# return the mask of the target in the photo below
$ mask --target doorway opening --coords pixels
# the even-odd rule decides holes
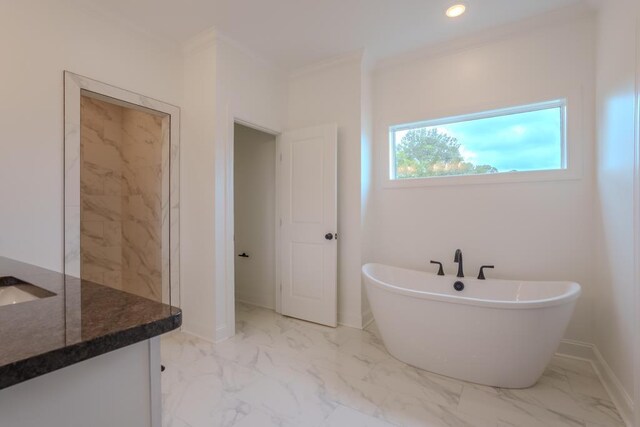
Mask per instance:
[[[225,215],[225,233],[226,237],[225,266],[226,338],[235,335],[235,325],[243,326],[243,316],[236,314],[236,309],[243,310],[244,317],[259,319],[262,313],[255,317],[256,306],[285,316],[332,327],[337,325],[337,126],[333,124],[288,131],[277,136],[235,121],[229,131],[234,146],[228,150],[227,187],[225,194],[228,209]]]
[[[276,276],[278,259],[277,236],[277,144],[275,135],[234,122],[233,166],[234,236],[234,289],[236,308],[236,322],[241,321],[243,314],[257,307],[277,312],[277,284]]]

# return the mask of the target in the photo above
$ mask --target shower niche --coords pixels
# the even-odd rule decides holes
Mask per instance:
[[[179,306],[179,245],[178,226],[179,204],[178,161],[179,109],[171,105],[71,73],[65,72],[65,274],[77,277],[157,301]]]

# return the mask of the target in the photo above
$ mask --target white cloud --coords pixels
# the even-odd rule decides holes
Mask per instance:
[[[474,161],[477,157],[477,153],[474,152],[467,149],[462,145],[459,148],[460,153],[464,159],[465,162],[469,162],[473,163]]]
[[[451,137],[455,137],[455,135],[451,132],[449,128],[445,127],[441,127],[439,126],[434,129],[436,129],[438,133],[446,135]]]

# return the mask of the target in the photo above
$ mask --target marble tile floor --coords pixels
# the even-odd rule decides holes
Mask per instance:
[[[476,385],[426,372],[399,362],[387,353],[373,324],[364,331],[346,327],[329,328],[281,316],[272,311],[243,304],[237,304],[237,336],[216,345],[177,331],[162,339],[162,361],[167,369],[162,375],[163,427],[210,427],[329,426],[333,427],[446,426],[464,427],[555,426],[613,427],[625,425],[589,363],[556,356],[537,385],[527,390],[508,390]]]

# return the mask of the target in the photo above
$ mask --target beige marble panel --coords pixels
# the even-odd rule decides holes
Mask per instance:
[[[115,173],[119,174],[121,169],[121,154],[116,146],[109,144],[85,144],[82,154],[82,158],[83,162],[87,162],[95,164],[101,165],[105,168],[109,168]]]
[[[103,241],[104,245],[109,246],[114,246],[122,243],[122,223],[119,221],[103,221]]]
[[[128,292],[150,299],[157,301],[161,301],[162,297],[161,293],[161,289],[157,284],[161,279],[161,277],[147,274],[139,274],[134,272],[126,271],[123,273],[122,286],[122,290]]]
[[[122,290],[122,271],[109,271],[103,273],[103,284],[117,289]]]
[[[123,185],[122,192],[126,195],[133,195],[147,193],[155,194],[159,196],[157,192],[157,187],[162,178],[162,169],[160,164],[156,164],[152,165],[138,165],[135,168],[129,165],[124,165],[122,172]]]
[[[162,302],[162,245],[161,238],[162,216],[162,180],[163,118],[141,111],[88,97],[81,96],[81,171],[80,175],[81,205],[81,277]]]
[[[123,168],[123,204],[125,214],[123,220],[123,253],[125,260],[123,271],[123,289],[130,292],[158,301],[162,301],[162,244],[161,239],[162,191],[162,117],[152,115],[142,111],[126,108],[123,113],[123,135],[122,144]]]
[[[82,221],[81,226],[81,238],[84,239],[91,240],[98,244],[102,245],[104,238],[104,221]]]
[[[84,195],[105,195],[105,181],[103,177],[105,173],[105,169],[103,169],[93,163],[87,162],[83,162],[81,172],[82,177],[81,184],[81,193]]]
[[[81,221],[120,221],[122,217],[122,200],[121,196],[113,196],[82,194],[81,197]]]
[[[160,241],[157,232],[159,224],[150,224],[142,222],[128,221],[124,221],[123,226],[125,241],[123,249],[124,269],[141,274],[145,273],[154,274],[160,271],[161,265],[161,255]]]
[[[160,166],[162,157],[162,118],[141,111],[130,109],[126,109],[123,114],[123,143],[124,159],[126,164],[136,169],[141,166]],[[159,191],[159,182],[152,184],[152,187],[146,190]]]
[[[120,107],[83,96],[81,100],[81,127],[80,176],[81,234],[80,238],[81,254],[81,278],[102,284],[116,287],[121,284],[114,278],[121,277],[122,262],[121,255],[121,236],[110,235],[109,241],[105,240],[105,225],[121,221],[122,215],[122,205],[120,185],[121,177],[121,153],[116,141],[122,138],[121,126],[122,112]],[[104,136],[108,132],[110,140]]]
[[[144,193],[127,196],[123,196],[123,203],[125,207],[125,218],[133,221],[154,222],[159,222],[161,219],[161,201],[157,195]]]
[[[103,272],[114,272],[121,271],[122,265],[122,246],[113,246],[107,247],[89,244],[88,242],[81,240],[81,246],[83,249],[81,257],[83,269],[82,273],[84,278],[84,271]]]

